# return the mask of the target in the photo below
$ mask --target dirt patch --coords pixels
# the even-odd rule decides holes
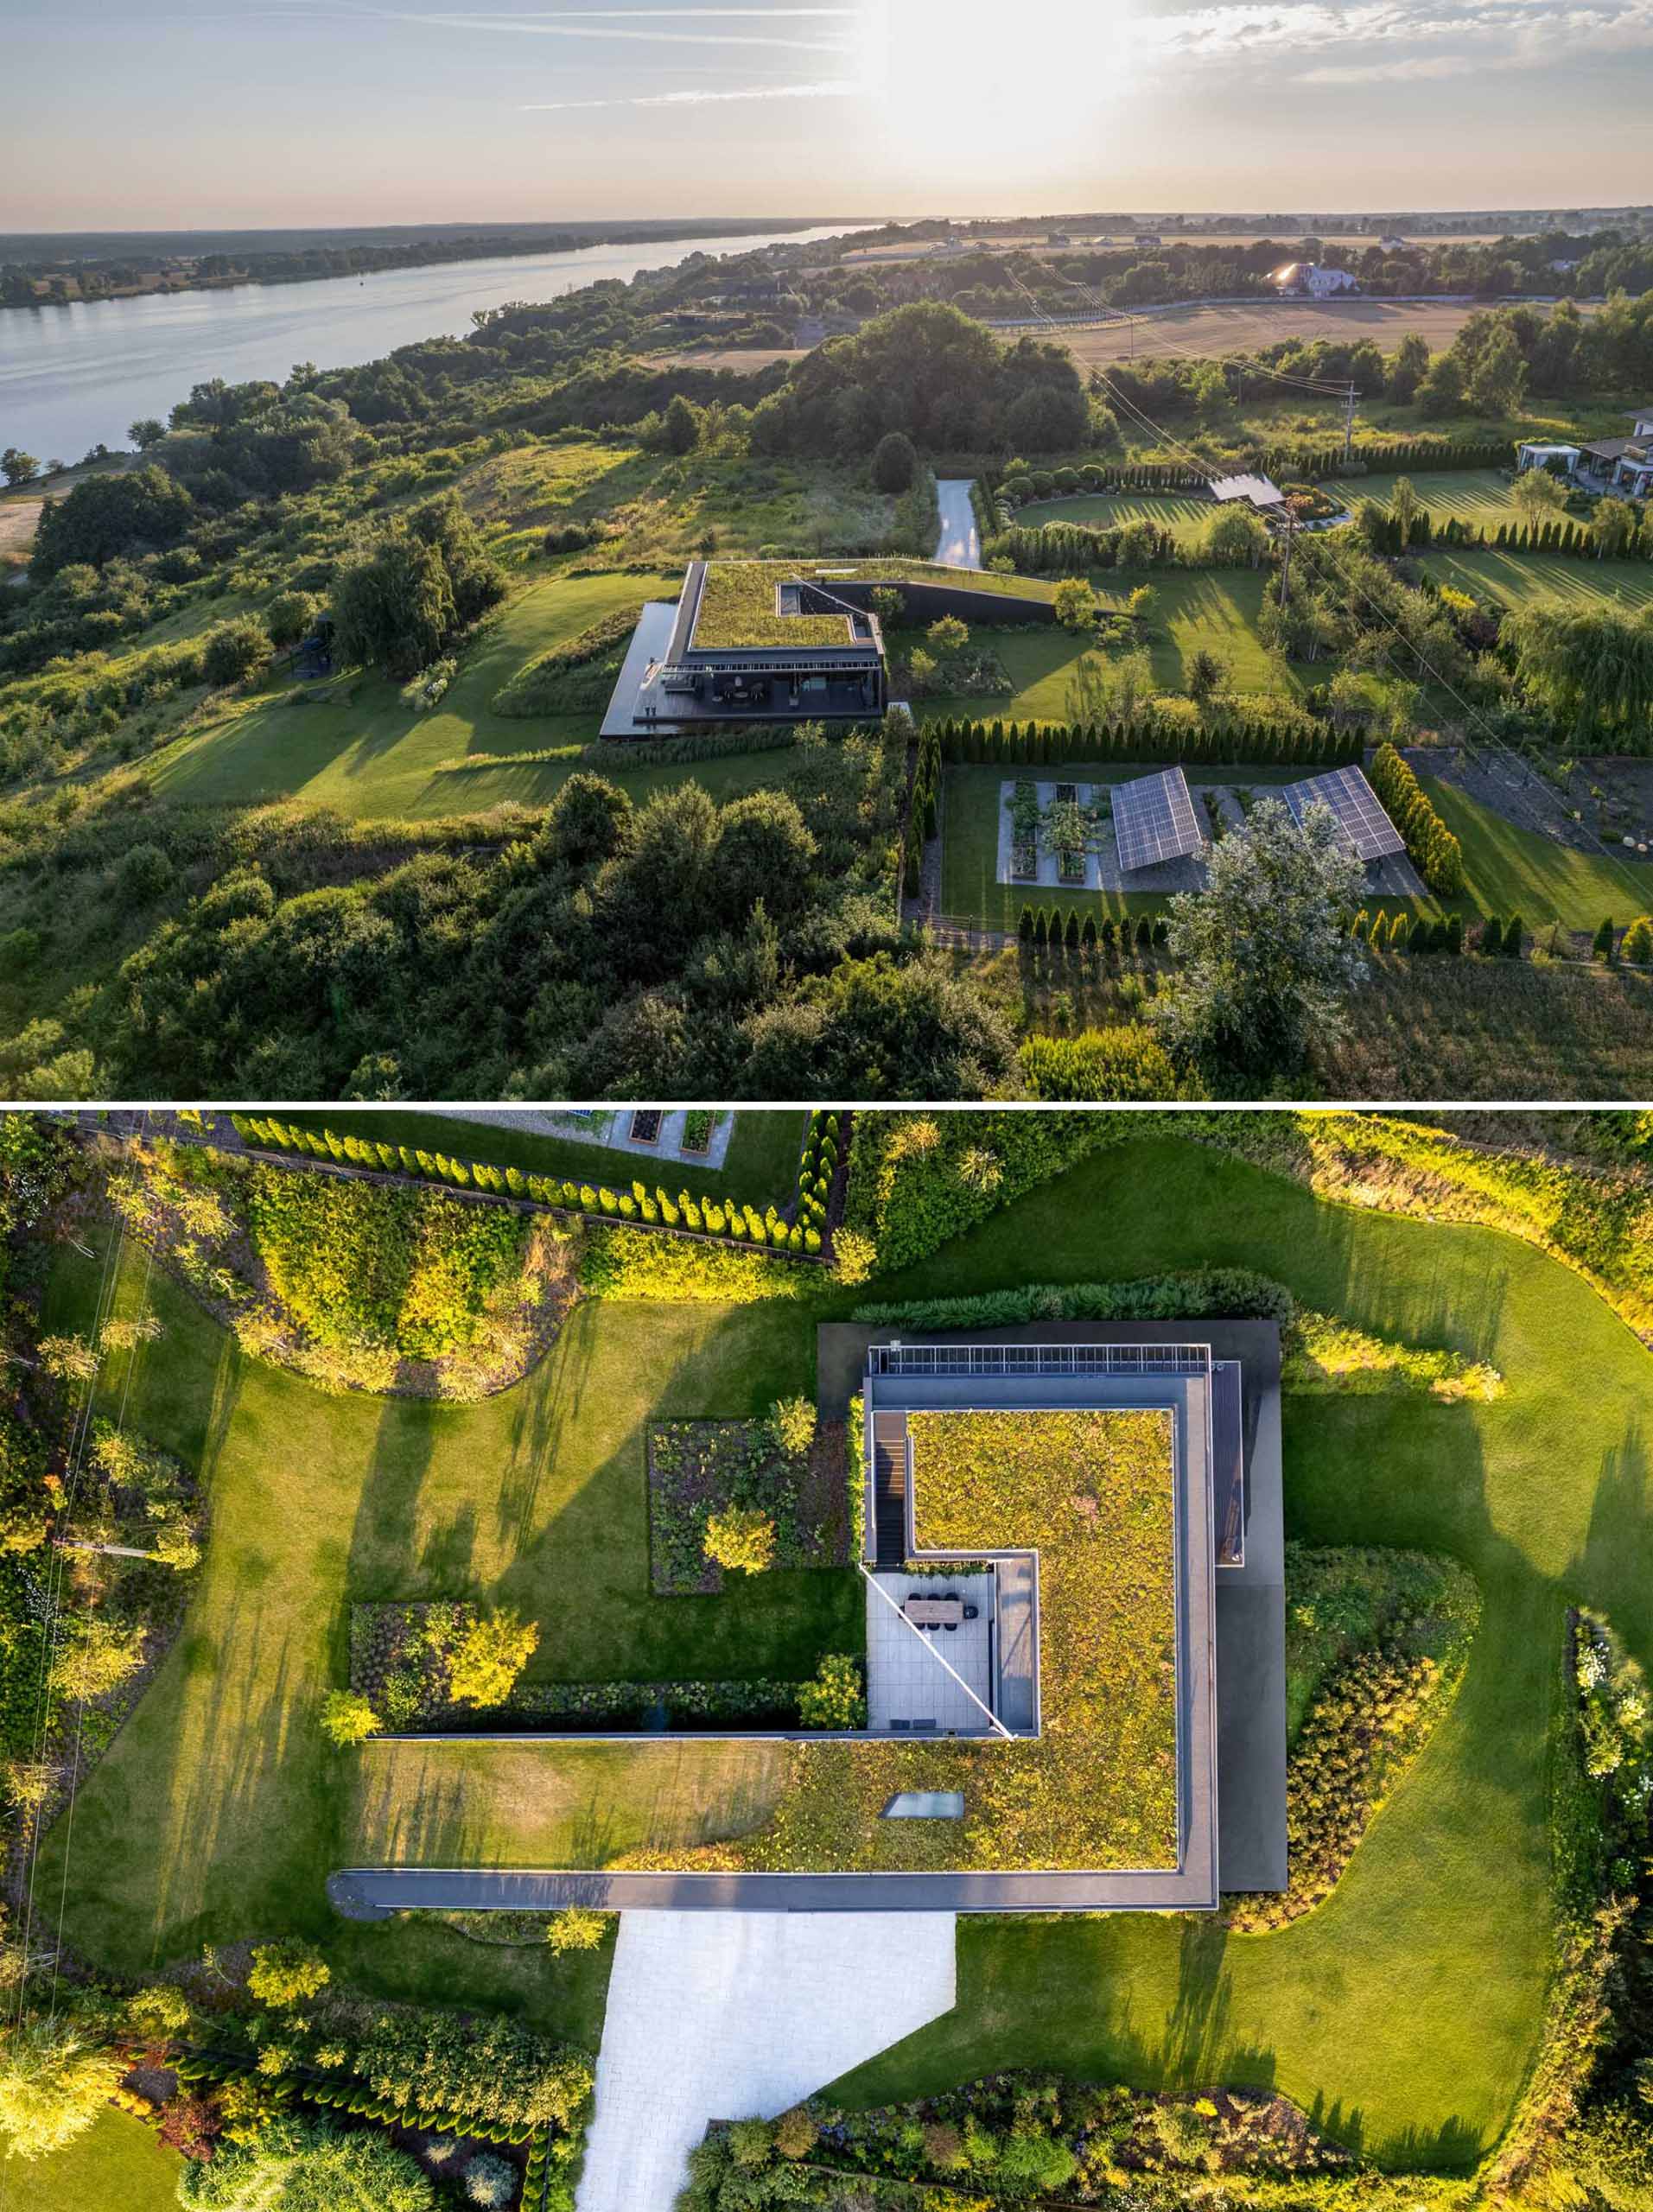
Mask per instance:
[[[648,357],[664,366],[726,369],[742,374],[753,374],[779,362],[791,363],[804,358],[805,348],[729,347],[690,348],[663,353]]]
[[[43,497],[0,500],[0,557],[25,556],[32,544],[44,503]]]

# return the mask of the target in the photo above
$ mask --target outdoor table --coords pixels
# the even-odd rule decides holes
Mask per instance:
[[[913,1625],[921,1629],[948,1628],[958,1626],[963,1618],[963,1600],[956,1596],[912,1596],[906,1599],[905,1608],[906,1617]]]

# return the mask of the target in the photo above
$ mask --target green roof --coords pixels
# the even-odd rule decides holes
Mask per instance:
[[[694,650],[715,651],[846,646],[854,642],[847,617],[830,614],[780,615],[776,611],[776,588],[784,582],[814,580],[830,590],[835,582],[866,583],[925,583],[1019,599],[1050,601],[1054,587],[1043,579],[963,570],[918,559],[884,558],[835,561],[731,560],[708,562],[692,643]]]

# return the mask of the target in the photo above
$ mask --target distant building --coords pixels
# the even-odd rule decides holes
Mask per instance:
[[[1251,473],[1212,479],[1209,486],[1212,498],[1219,504],[1245,503],[1260,513],[1266,514],[1284,509],[1285,497],[1280,488],[1266,476]]]
[[[1133,245],[1140,248],[1160,249],[1164,241],[1160,233],[1150,232],[1139,232],[1133,234],[1128,242]]]
[[[1384,235],[1378,239],[1379,249],[1392,251],[1409,251],[1409,241],[1402,236],[1392,233]]]
[[[1281,296],[1321,299],[1359,290],[1358,280],[1348,271],[1311,263],[1290,263],[1271,272],[1268,280]]]

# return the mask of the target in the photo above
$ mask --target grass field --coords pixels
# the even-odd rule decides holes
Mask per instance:
[[[1155,570],[1139,573],[1100,572],[1091,577],[1104,606],[1122,611],[1133,587],[1147,582],[1155,591],[1159,605],[1143,635],[1157,688],[1178,692],[1186,687],[1186,662],[1200,649],[1217,654],[1228,668],[1230,686],[1239,692],[1293,695],[1300,688],[1298,674],[1266,652],[1256,637],[1256,623],[1267,580],[1262,574],[1247,571],[1198,572]],[[1012,696],[985,700],[942,697],[924,702],[925,715],[1063,721],[1070,719],[1070,690],[1087,641],[1063,629],[1041,627],[996,632],[992,646],[1016,687]]]
[[[1191,1145],[1136,1141],[1060,1178],[879,1294],[946,1294],[1043,1279],[1124,1276],[1204,1264],[1250,1265],[1285,1281],[1304,1301],[1389,1337],[1448,1346],[1499,1366],[1509,1387],[1497,1405],[1450,1408],[1395,1397],[1287,1399],[1284,1427],[1287,1529],[1309,1541],[1412,1545],[1463,1560],[1480,1581],[1485,1615],[1461,1698],[1373,1827],[1335,1896],[1315,1914],[1275,1936],[1233,1938],[1211,1923],[1123,1916],[1077,1923],[961,1920],[957,2008],[848,2079],[835,2093],[859,2103],[920,2093],[1007,2064],[1049,2063],[1148,2084],[1248,2083],[1285,2090],[1332,2131],[1384,2161],[1465,2165],[1505,2124],[1537,2043],[1548,1967],[1547,1732],[1567,1596],[1604,1605],[1643,1660],[1653,1656],[1653,1525],[1646,1508],[1649,1354],[1577,1277],[1512,1238],[1351,1211]]]
[[[1478,549],[1432,551],[1421,557],[1438,580],[1484,598],[1496,599],[1515,610],[1536,602],[1583,609],[1616,601],[1631,611],[1653,603],[1653,562],[1596,561],[1548,555]]]
[[[1290,339],[1346,343],[1370,340],[1390,352],[1408,332],[1421,333],[1435,351],[1446,347],[1476,308],[1472,303],[1440,301],[1407,302],[1364,298],[1341,301],[1262,301],[1231,306],[1186,306],[1145,311],[1097,329],[1059,330],[1052,334],[1085,367],[1122,362],[1135,355],[1198,357],[1248,352]]]
[[[479,1595],[514,1605],[541,1624],[534,1678],[614,1679],[811,1674],[823,1649],[858,1649],[863,1619],[858,1578],[848,1573],[774,1573],[713,1598],[653,1599],[648,1590],[643,1425],[652,1415],[749,1415],[812,1382],[812,1335],[791,1306],[582,1305],[544,1363],[520,1386],[474,1407],[321,1394],[285,1372],[247,1361],[194,1303],[157,1274],[154,1299],[167,1335],[137,1359],[128,1408],[131,1425],[201,1469],[213,1498],[213,1535],[183,1632],[77,1806],[67,1930],[79,1950],[133,1974],[200,1945],[291,1927],[325,1938],[334,1931],[321,1887],[329,1868],[461,1828],[467,1847],[510,1853],[518,1806],[458,1787],[469,1752],[458,1753],[445,1781],[403,1801],[379,1786],[380,1767],[328,1751],[316,1725],[321,1697],[344,1675],[347,1601]],[[585,1760],[563,1800],[570,1830],[596,1843],[613,1830],[645,1837],[669,1810],[658,1762]],[[52,1280],[48,1326],[84,1324],[97,1268],[66,1248]],[[66,1843],[60,1830],[49,1840],[41,1877],[55,1897]],[[543,1772],[524,1771],[526,1810],[550,1818]],[[143,1270],[132,1259],[121,1287],[123,1311],[138,1298]],[[104,1390],[118,1401],[128,1378],[120,1360],[105,1367]],[[385,1948],[385,1974],[419,1971]]]
[[[576,760],[438,773],[442,766],[476,753],[519,753],[594,741],[601,715],[514,720],[493,712],[491,698],[530,658],[570,640],[607,613],[651,598],[675,597],[682,575],[664,572],[553,577],[531,584],[487,623],[462,652],[459,673],[436,709],[416,716],[400,703],[397,685],[365,675],[338,701],[305,699],[302,684],[263,690],[234,702],[219,716],[155,755],[149,771],[162,798],[178,803],[244,805],[278,798],[296,798],[365,819],[467,814],[507,800],[543,805],[582,764]],[[612,778],[637,797],[691,775],[720,798],[773,780],[774,754],[739,754],[678,767],[626,768],[618,747]]]
[[[299,1111],[283,1117],[318,1129],[333,1128],[416,1147],[477,1158],[491,1164],[627,1188],[634,1179],[665,1184],[673,1198],[682,1187],[695,1194],[741,1196],[765,1210],[770,1203],[783,1206],[793,1198],[806,1121],[801,1111],[741,1110],[736,1115],[723,1166],[712,1169],[671,1160],[652,1161],[647,1155],[493,1122],[391,1109],[351,1109],[347,1114]]]
[[[1211,500],[1191,494],[1120,493],[1083,494],[1030,503],[1017,511],[1015,519],[1019,524],[1035,528],[1048,524],[1068,523],[1097,529],[1116,528],[1130,522],[1148,521],[1186,541],[1198,537],[1217,511]]]
[[[1484,913],[1521,914],[1530,931],[1558,920],[1567,928],[1593,931],[1605,915],[1612,915],[1622,924],[1653,906],[1653,862],[1582,853],[1514,824],[1453,786],[1432,777],[1423,779],[1428,794],[1463,847],[1469,903]]]
[[[1437,519],[1452,517],[1491,529],[1519,519],[1519,511],[1509,501],[1510,477],[1494,469],[1468,470],[1420,469],[1410,473],[1410,480],[1420,499]],[[1374,473],[1365,476],[1334,480],[1327,488],[1341,495],[1352,509],[1367,501],[1387,507],[1399,478],[1398,473]]]

